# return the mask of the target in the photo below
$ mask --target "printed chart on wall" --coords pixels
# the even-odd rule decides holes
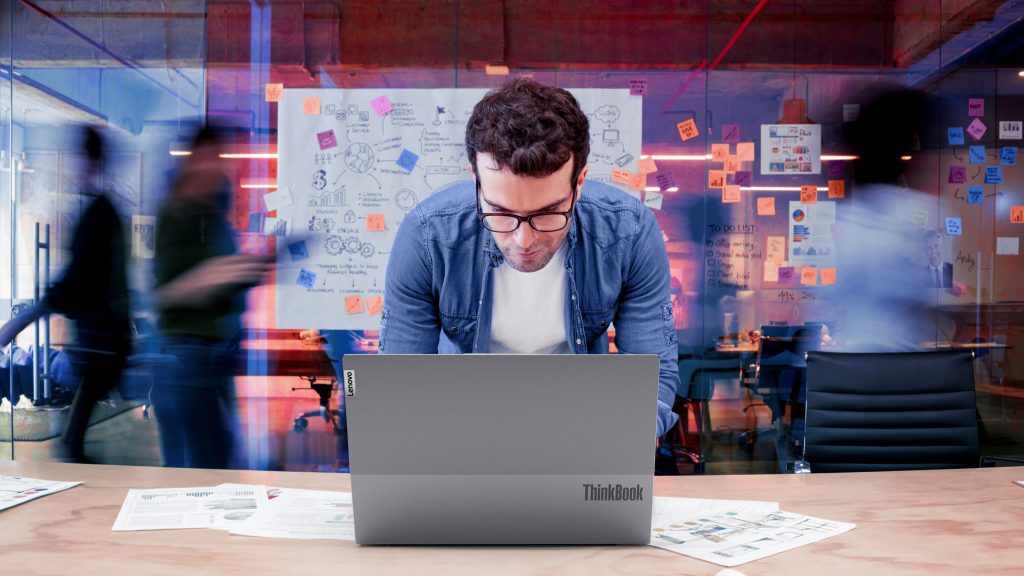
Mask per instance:
[[[761,125],[761,175],[821,174],[821,126],[816,124],[785,124],[783,125]]]
[[[834,262],[836,247],[834,235],[836,219],[836,207],[835,202],[802,203],[797,201],[789,201],[789,263],[799,265],[824,265]]]
[[[285,90],[279,105],[279,132],[278,189],[264,197],[267,212],[273,212],[277,219],[267,218],[263,228],[272,230],[287,244],[277,262],[277,327],[362,330],[379,328],[386,265],[395,234],[404,217],[425,198],[451,184],[470,179],[464,142],[466,125],[473,108],[486,91],[477,89],[397,90]],[[591,143],[588,178],[627,188],[612,181],[612,169],[636,171],[641,147],[642,99],[624,90],[572,90],[590,121]]]

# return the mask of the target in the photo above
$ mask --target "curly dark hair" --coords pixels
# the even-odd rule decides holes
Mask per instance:
[[[474,108],[466,129],[466,146],[469,159],[476,172],[478,153],[487,153],[493,156],[499,168],[508,168],[513,174],[534,177],[545,177],[555,172],[571,158],[573,162],[573,179],[579,174],[589,155],[589,122],[574,96],[564,89],[547,86],[529,78],[515,78],[487,94]]]

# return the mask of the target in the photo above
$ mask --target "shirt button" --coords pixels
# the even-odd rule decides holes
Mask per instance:
[[[571,295],[571,300],[575,301],[576,300],[576,296],[575,295]]]
[[[578,339],[578,337],[575,341],[577,345],[580,345],[582,343],[581,339]]]
[[[457,333],[459,330],[458,326],[454,326],[454,325],[450,327],[450,331],[453,333]]]

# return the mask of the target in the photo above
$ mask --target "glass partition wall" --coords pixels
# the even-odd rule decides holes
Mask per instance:
[[[905,327],[900,314],[871,299],[932,270],[939,278],[922,280],[926,325],[917,345],[938,348],[973,346],[983,453],[1021,453],[1020,294],[1021,177],[1015,156],[1023,118],[1019,9],[1011,2],[968,2],[951,12],[940,2],[879,2],[867,0],[613,3],[490,2],[283,2],[63,3],[20,0],[5,7],[0,101],[4,109],[0,271],[3,315],[32,303],[36,287],[57,279],[68,264],[67,248],[83,207],[79,126],[100,126],[111,144],[102,179],[132,237],[128,263],[134,349],[116,392],[97,403],[85,445],[89,460],[156,466],[164,462],[150,392],[170,361],[157,341],[153,260],[156,219],[190,157],[193,128],[204,122],[224,139],[220,168],[232,179],[228,220],[240,253],[277,255],[277,266],[263,284],[247,292],[237,361],[232,367],[232,467],[344,472],[348,466],[344,403],[332,379],[345,355],[376,351],[381,283],[373,283],[389,247],[368,237],[362,211],[402,214],[435,190],[468,177],[460,130],[476,97],[519,75],[576,91],[591,122],[590,178],[621,187],[654,212],[669,253],[674,320],[679,342],[680,385],[675,407],[682,420],[660,443],[656,469],[663,474],[787,472],[803,446],[802,352],[811,349],[853,350],[857,342],[886,343]],[[0,415],[0,457],[46,459],[66,457],[60,442],[76,387],[59,357],[75,342],[70,323],[56,315],[23,333],[14,352],[24,379],[6,377],[4,388],[16,407]],[[881,202],[862,153],[897,141],[901,122],[873,124],[872,94],[910,88],[924,93],[927,111]],[[893,220],[890,236],[857,237],[858,216]],[[316,116],[325,132],[303,133],[309,116]],[[891,265],[895,254],[914,264],[911,270]],[[371,103],[383,95],[393,109],[382,112]]]

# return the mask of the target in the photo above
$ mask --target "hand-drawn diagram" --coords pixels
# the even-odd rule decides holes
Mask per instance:
[[[487,91],[475,89],[401,90],[302,90],[284,90],[279,109],[279,188],[289,188],[296,202],[278,210],[278,218],[294,222],[287,231],[307,234],[308,257],[300,263],[316,275],[316,284],[309,287],[286,281],[277,289],[277,320],[279,328],[374,329],[379,326],[379,315],[371,316],[368,310],[347,314],[343,302],[346,296],[383,296],[385,268],[393,239],[403,219],[426,197],[454,183],[470,180],[465,144],[465,127],[474,106]],[[591,123],[591,151],[588,178],[610,183],[612,168],[634,169],[640,155],[641,99],[633,98],[624,90],[572,90]],[[278,278],[295,278],[299,273],[289,258],[278,262]],[[321,114],[302,114],[305,98],[319,97]],[[392,111],[378,115],[370,101],[386,94]]]

